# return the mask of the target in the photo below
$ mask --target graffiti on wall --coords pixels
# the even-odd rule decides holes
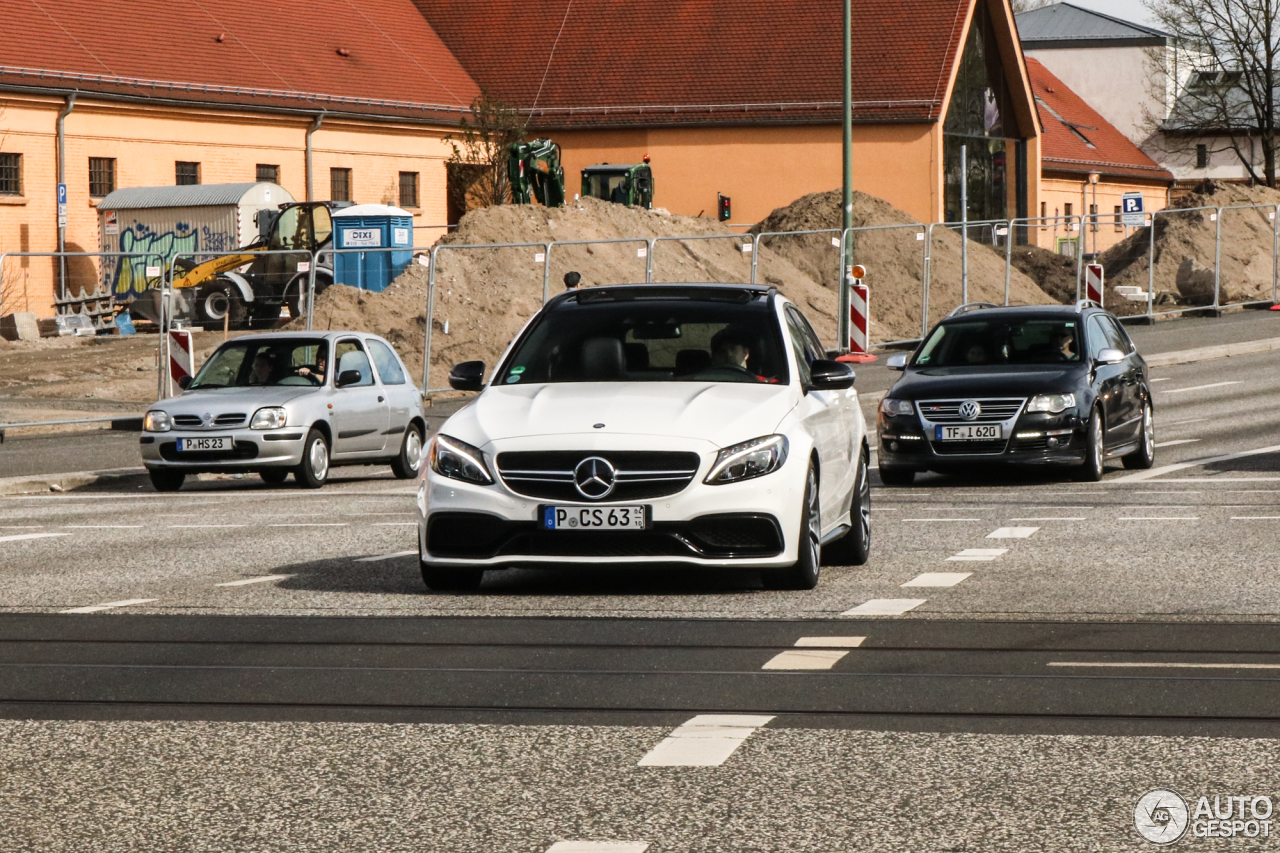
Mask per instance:
[[[137,295],[150,287],[158,285],[158,281],[154,276],[149,280],[146,275],[146,267],[157,263],[157,257],[163,260],[166,267],[174,255],[192,253],[201,248],[200,235],[187,224],[178,222],[171,231],[159,232],[140,222],[120,230],[119,238],[119,251],[126,253],[150,256],[122,259],[107,276],[112,292],[118,296]]]

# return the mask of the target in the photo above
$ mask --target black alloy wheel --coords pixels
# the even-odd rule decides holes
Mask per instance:
[[[816,587],[819,579],[821,559],[821,521],[817,475],[811,463],[808,471],[802,507],[799,535],[797,562],[787,568],[762,571],[762,580],[765,588],[777,590],[809,590]]]
[[[294,471],[296,481],[305,488],[321,488],[327,481],[330,470],[329,449],[327,441],[319,430],[312,428],[308,433],[303,449],[302,460]]]
[[[890,486],[908,486],[912,484],[916,473],[913,469],[887,466],[879,464],[879,473],[882,484]]]
[[[394,476],[399,479],[411,479],[417,476],[421,467],[424,457],[422,432],[419,427],[411,424],[406,430],[399,453],[391,462],[391,466]]]
[[[868,561],[871,548],[871,499],[868,467],[865,461],[860,459],[856,476],[850,511],[851,530],[840,538],[821,547],[822,565],[841,566],[862,566]]]
[[[1140,470],[1153,468],[1155,457],[1155,434],[1152,408],[1149,402],[1144,402],[1143,409],[1140,443],[1139,448],[1122,458],[1122,463],[1126,469],[1136,469]]]
[[[179,471],[160,469],[152,469],[147,472],[154,488],[159,492],[176,492],[180,490],[185,480],[186,473]]]
[[[1085,460],[1077,471],[1077,479],[1084,482],[1096,482],[1102,479],[1105,469],[1104,427],[1100,412],[1095,409],[1091,414],[1086,431],[1085,444]]]
[[[287,480],[290,473],[289,469],[277,468],[268,468],[259,472],[260,478],[266,483],[274,486],[283,484]]]

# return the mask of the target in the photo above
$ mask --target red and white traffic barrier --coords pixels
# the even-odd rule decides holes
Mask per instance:
[[[179,383],[182,377],[192,377],[194,372],[193,365],[193,345],[191,332],[186,330],[169,330],[169,383],[168,396],[179,396],[183,390]]]
[[[868,362],[876,360],[876,356],[870,354],[869,326],[870,322],[870,305],[869,289],[862,281],[866,273],[865,268],[860,265],[856,265],[851,268],[850,274],[851,282],[849,286],[849,327],[848,353],[837,360],[849,362]]]
[[[1095,302],[1100,306],[1103,306],[1104,283],[1104,267],[1100,264],[1092,263],[1086,265],[1085,275],[1086,291],[1086,298]]]

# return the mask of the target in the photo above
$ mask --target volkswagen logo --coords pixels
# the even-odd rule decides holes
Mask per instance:
[[[578,492],[588,499],[599,500],[608,496],[614,490],[616,479],[616,469],[608,460],[598,457],[589,457],[580,461],[574,470],[574,483]]]
[[[959,408],[959,414],[962,419],[969,421],[976,420],[982,413],[982,409],[979,403],[973,400],[969,400],[962,403]]]

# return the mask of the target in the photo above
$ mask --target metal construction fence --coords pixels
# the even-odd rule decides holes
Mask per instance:
[[[1280,301],[1280,204],[1170,209],[1144,214],[1142,226],[1125,225],[1118,214],[1103,213],[958,223],[907,224],[782,232],[710,234],[491,244],[436,243],[432,246],[304,251],[193,253],[163,257],[154,253],[13,252],[0,255],[0,315],[31,308],[30,271],[46,263],[58,283],[58,313],[86,315],[95,331],[103,331],[129,298],[143,290],[156,297],[161,329],[184,316],[207,328],[244,322],[275,325],[282,309],[313,328],[316,294],[335,281],[377,291],[413,268],[425,281],[425,327],[422,339],[422,389],[430,394],[450,389],[432,385],[432,354],[448,324],[437,315],[448,304],[459,276],[477,276],[519,298],[545,304],[570,271],[591,268],[590,285],[675,282],[711,279],[726,283],[790,285],[802,279],[838,292],[838,335],[842,346],[848,342],[849,280],[841,259],[847,257],[868,268],[874,346],[905,345],[917,340],[952,309],[977,297],[1000,305],[1015,302],[1015,251],[1036,245],[1062,255],[1075,278],[1075,299],[1083,296],[1087,244],[1112,243],[1106,252],[1109,294],[1143,306],[1127,315],[1151,318]],[[224,258],[230,262],[191,288],[180,287],[190,268]],[[269,299],[259,301],[254,281],[265,281]],[[169,362],[165,335],[160,360],[162,375]],[[876,334],[876,328],[894,328],[899,334]],[[878,298],[881,285],[892,297]],[[255,280],[246,272],[255,263]]]

